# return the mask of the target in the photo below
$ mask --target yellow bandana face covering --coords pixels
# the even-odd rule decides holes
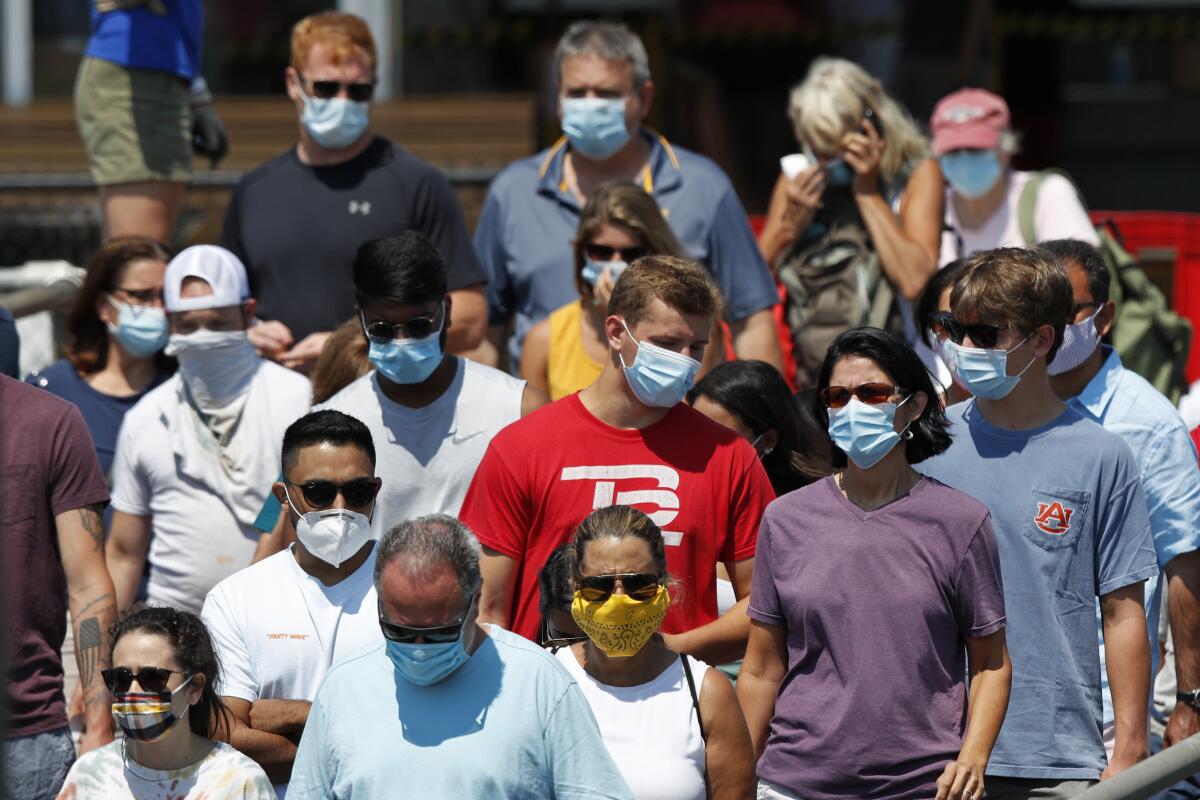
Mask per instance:
[[[630,657],[640,651],[658,630],[666,614],[670,598],[666,586],[660,586],[654,598],[647,601],[639,601],[622,594],[614,594],[602,602],[587,602],[577,590],[574,596],[571,612],[575,621],[597,647],[610,657]]]

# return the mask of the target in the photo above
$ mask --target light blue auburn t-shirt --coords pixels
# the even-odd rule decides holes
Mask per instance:
[[[602,741],[597,724],[578,686],[550,654],[523,638],[493,625],[470,659],[448,678],[430,686],[415,685],[397,674],[383,643],[341,662],[329,672],[315,698],[295,760],[287,795],[289,799],[369,798],[556,798],[560,800],[633,799]]]
[[[920,471],[985,503],[990,510],[1000,558],[1007,623],[1007,640],[1013,667],[1012,689],[1006,717],[987,768],[987,774],[1008,777],[1066,780],[1098,778],[1107,761],[1102,738],[1099,645],[1095,620],[1096,597],[1154,576],[1158,570],[1137,466],[1126,443],[1070,408],[1045,427],[1020,431],[1002,430],[987,423],[973,399],[947,409],[953,443],[945,453],[917,466]]]

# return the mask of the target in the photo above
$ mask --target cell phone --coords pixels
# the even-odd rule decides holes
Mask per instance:
[[[885,138],[885,133],[883,124],[881,120],[871,107],[867,106],[864,111],[863,116],[864,122],[869,120],[874,127],[878,135],[881,139]],[[859,129],[866,135],[865,126]]]

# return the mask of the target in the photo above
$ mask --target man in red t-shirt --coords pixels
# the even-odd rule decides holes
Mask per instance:
[[[552,550],[572,536],[579,523],[594,509],[616,504],[632,505],[647,513],[664,532],[670,576],[678,581],[663,628],[672,648],[718,664],[742,657],[750,624],[745,612],[760,516],[775,495],[753,450],[742,438],[680,402],[693,383],[719,303],[719,294],[700,267],[682,259],[657,256],[641,259],[625,271],[613,292],[604,329],[611,356],[595,383],[503,429],[490,444],[466,496],[459,518],[474,530],[483,546],[481,617],[535,640],[539,624],[537,576]],[[717,618],[715,571],[719,561],[727,567],[739,603]]]

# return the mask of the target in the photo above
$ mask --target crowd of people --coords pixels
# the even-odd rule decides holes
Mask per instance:
[[[472,240],[452,189],[440,172],[369,129],[377,51],[363,20],[330,11],[297,22],[285,81],[299,121],[297,145],[243,178],[229,205],[220,244],[166,249],[186,159],[153,156],[163,140],[115,144],[104,125],[123,126],[117,89],[158,71],[170,129],[193,135],[183,82],[198,77],[196,52],[172,65],[116,58],[113,37],[199,36],[193,2],[96,2],[94,43],[80,73],[77,104],[109,226],[68,319],[64,359],[19,381],[0,374],[0,512],[9,656],[4,778],[10,798],[353,798],[434,797],[883,800],[1068,798],[1200,730],[1200,462],[1177,409],[1106,342],[1118,319],[1111,269],[1075,189],[1065,176],[1012,170],[1018,142],[1003,98],[976,88],[954,92],[935,107],[930,139],[875,78],[845,59],[819,58],[788,100],[800,152],[784,156],[764,229],[756,239],[730,182],[714,163],[643,126],[656,94],[642,41],[619,23],[574,22],[553,55],[563,139],[496,177]],[[1170,800],[1200,797],[1195,778],[1168,790]]]

